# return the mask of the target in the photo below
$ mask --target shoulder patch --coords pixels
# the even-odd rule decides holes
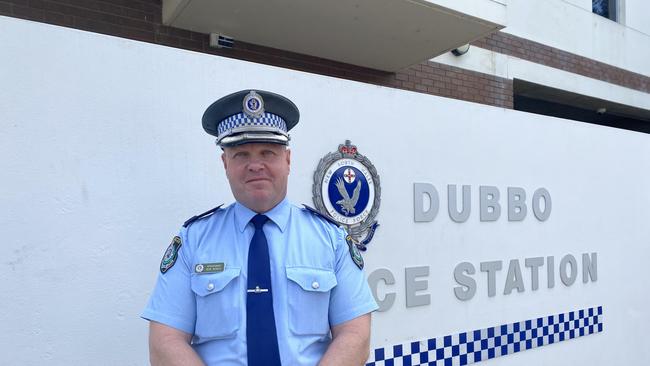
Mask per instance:
[[[169,246],[165,252],[161,261],[160,267],[160,271],[162,274],[166,273],[169,269],[173,267],[177,259],[179,250],[182,245],[182,241],[179,236],[175,236]]]
[[[303,204],[304,208],[303,209],[309,212],[310,212],[316,216],[321,218],[334,225],[339,228],[340,224],[330,217],[325,215],[321,213],[315,209],[305,204]]]
[[[346,239],[347,246],[348,244],[350,254],[353,261],[357,266],[359,269],[363,269],[364,265],[364,261],[358,248],[351,235],[347,234],[345,239]]]
[[[184,222],[183,227],[187,227],[195,221],[211,215],[219,210],[223,204],[222,204],[218,206],[201,214],[191,217],[191,218]]]

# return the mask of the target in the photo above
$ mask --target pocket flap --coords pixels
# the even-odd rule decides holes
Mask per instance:
[[[222,291],[231,281],[240,275],[240,268],[226,268],[224,271],[216,273],[200,274],[193,273],[191,280],[191,287],[194,293],[200,296],[205,296]]]
[[[336,277],[333,271],[324,269],[305,267],[286,267],[287,278],[299,285],[304,291],[321,292],[327,292],[337,285]]]

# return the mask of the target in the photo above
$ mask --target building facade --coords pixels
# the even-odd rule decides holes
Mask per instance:
[[[227,6],[206,1],[37,1],[0,1],[0,14],[4,15],[167,46],[389,87],[507,108],[511,108],[647,132],[649,83],[647,60],[650,55],[649,28],[646,17],[650,10],[644,1],[624,0],[615,1],[573,0],[542,2],[488,0],[472,3],[444,1],[423,1],[411,6],[374,2],[322,6],[326,11],[311,5],[289,11],[280,4],[269,3],[263,10],[256,4]],[[222,48],[210,47],[210,33],[225,35],[234,41]],[[470,43],[471,52],[454,58],[448,50]],[[418,8],[425,9],[413,24],[411,14],[420,12]],[[269,29],[283,28],[274,33]],[[390,59],[382,63],[375,60]]]

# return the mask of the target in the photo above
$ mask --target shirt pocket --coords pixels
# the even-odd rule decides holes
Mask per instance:
[[[286,272],[288,280],[289,327],[292,332],[299,335],[319,335],[324,336],[328,334],[329,330],[329,321],[328,317],[329,307],[330,292],[337,284],[336,276],[332,270],[307,267],[286,267]]]
[[[228,268],[223,271],[216,273],[200,274],[192,273],[191,286],[196,298],[196,316],[195,335],[198,343],[213,339],[222,339],[234,337],[239,329],[241,320],[240,309],[240,297],[239,284],[240,268]]]

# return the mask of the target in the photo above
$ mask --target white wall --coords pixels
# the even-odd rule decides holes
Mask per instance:
[[[566,2],[572,4],[581,8],[588,11],[592,11],[592,0],[563,0]]]
[[[311,177],[319,159],[348,137],[375,164],[381,176],[382,202],[377,233],[366,255],[368,271],[388,267],[397,277],[398,300],[391,310],[374,315],[373,348],[592,306],[604,305],[605,332],[491,361],[506,365],[650,363],[650,352],[645,345],[648,296],[642,285],[648,254],[650,206],[650,147],[648,135],[555,119],[437,97],[357,83],[14,19],[0,16],[0,110],[0,172],[0,220],[5,236],[3,260],[0,264],[0,351],[0,365],[141,365],[147,363],[146,322],[138,318],[153,285],[162,253],[185,218],[232,199],[212,140],[199,126],[204,108],[223,94],[253,86],[287,95],[300,107],[302,120],[293,134],[293,163],[289,197],[296,203],[311,201]],[[453,268],[458,262],[508,259],[575,253],[598,251],[599,278],[598,282],[488,298],[481,287],[473,300],[462,302],[453,297]],[[475,190],[472,215],[466,224],[454,224],[446,215],[445,185],[449,183],[498,186],[504,195],[507,186],[522,186],[530,193],[541,185],[552,193],[554,208],[550,219],[542,224],[530,216],[523,222],[479,223]],[[429,288],[433,304],[406,310],[403,295],[403,267],[430,265]],[[412,186],[416,181],[433,183],[441,193],[441,211],[432,223],[413,223]]]
[[[625,9],[626,24],[621,24],[592,13],[590,4],[585,7],[584,1],[546,0],[508,0],[507,5],[507,24],[504,32],[528,39],[634,72],[649,76],[648,60],[650,59],[650,33],[648,29],[650,22],[649,4],[644,0],[625,0]]]
[[[641,0],[624,0],[622,11],[625,18],[625,25],[647,35],[650,35],[650,22],[648,18],[650,15],[650,2]]]

